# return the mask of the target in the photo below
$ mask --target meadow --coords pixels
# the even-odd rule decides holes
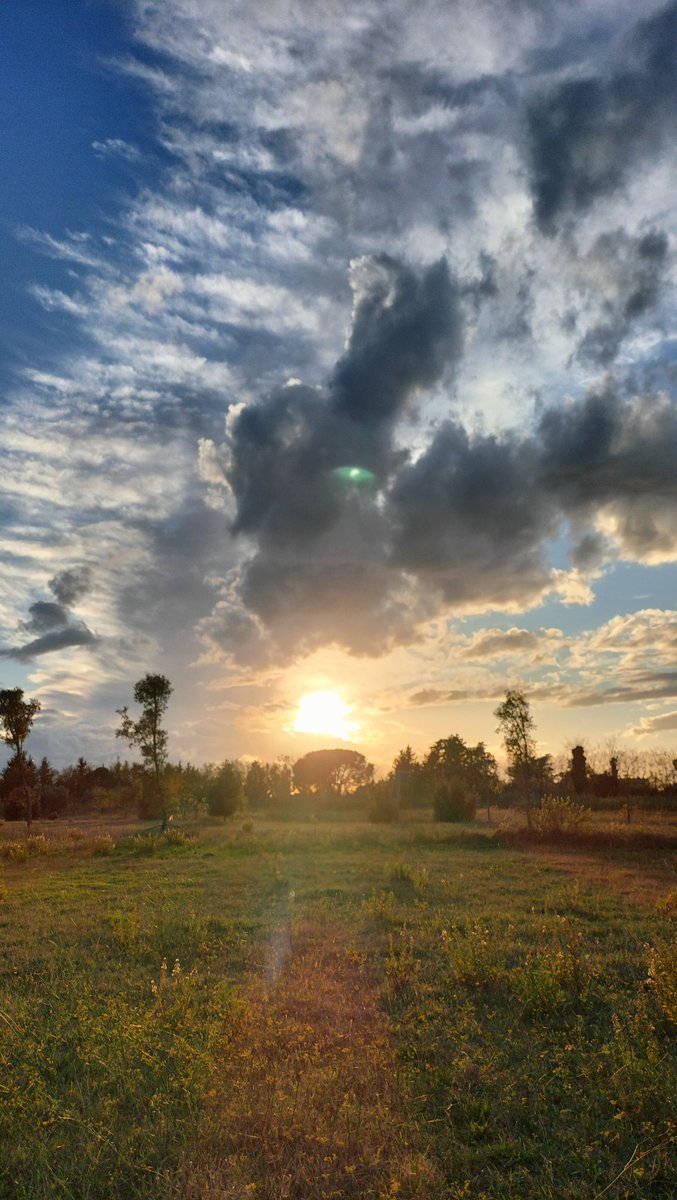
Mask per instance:
[[[45,822],[28,843],[16,824],[0,827],[0,1197],[15,1200],[143,1198],[230,1200],[412,1200],[419,1197],[480,1200],[595,1200],[599,1197],[667,1200],[676,1194],[675,1131],[677,989],[675,851],[671,849],[530,847],[500,843],[491,821],[447,827],[420,813],[386,827],[349,819],[276,822],[257,815],[183,825],[165,837],[138,835],[139,822]]]

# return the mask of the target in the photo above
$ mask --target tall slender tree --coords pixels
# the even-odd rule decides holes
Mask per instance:
[[[27,827],[29,835],[32,827],[32,791],[27,782],[26,763],[24,744],[31,730],[35,716],[41,709],[41,704],[37,699],[25,700],[23,689],[18,688],[0,690],[0,733],[4,740],[14,751],[25,799]]]
[[[530,829],[535,778],[536,746],[532,733],[535,726],[530,711],[529,701],[521,690],[508,688],[504,701],[493,712],[498,721],[497,732],[502,733],[505,747],[510,761],[511,773],[515,782],[522,792],[527,819],[527,823]]]
[[[152,771],[156,800],[162,816],[163,828],[167,828],[168,816],[165,793],[162,784],[162,774],[167,761],[167,731],[160,725],[174,687],[164,675],[148,673],[134,685],[134,699],[142,708],[141,716],[135,722],[130,716],[126,706],[117,711],[121,718],[120,726],[116,731],[116,736],[125,739],[130,745],[138,748],[146,766]]]

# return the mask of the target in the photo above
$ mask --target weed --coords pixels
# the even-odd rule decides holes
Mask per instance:
[[[396,918],[396,899],[392,891],[381,890],[372,892],[369,898],[363,901],[363,909],[370,919],[377,923],[386,924],[392,923]]]
[[[405,993],[412,993],[415,989],[420,972],[421,964],[416,955],[415,948],[414,935],[405,929],[401,929],[398,939],[391,934],[388,939],[388,950],[385,962],[386,989],[391,998],[400,997]]]
[[[648,958],[648,973],[647,984],[660,1010],[666,1019],[677,1026],[677,945],[673,944],[647,946]]]

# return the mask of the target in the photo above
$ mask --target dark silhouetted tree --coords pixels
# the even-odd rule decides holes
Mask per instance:
[[[40,702],[34,699],[24,700],[23,689],[17,688],[0,690],[0,733],[4,740],[14,751],[25,799],[27,828],[30,835],[32,823],[32,788],[28,785],[24,744],[30,733],[35,717],[41,708]]]
[[[572,758],[570,771],[572,784],[577,794],[582,794],[586,791],[588,774],[587,763],[584,748],[580,744],[572,748],[571,754]]]
[[[130,717],[126,706],[117,711],[121,718],[120,726],[116,731],[116,736],[125,739],[130,746],[135,746],[139,749],[145,764],[152,772],[156,802],[163,819],[163,827],[167,826],[168,818],[165,795],[162,786],[162,773],[167,761],[167,731],[160,725],[174,687],[164,675],[148,673],[134,685],[134,701],[142,707],[141,717],[136,722]]]
[[[364,755],[354,750],[340,748],[314,751],[308,752],[293,765],[293,776],[294,784],[298,790],[306,790],[316,793],[332,793],[337,797],[372,782],[374,773],[373,764],[368,763]]]

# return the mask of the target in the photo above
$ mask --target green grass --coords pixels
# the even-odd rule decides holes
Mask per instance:
[[[578,873],[573,852],[565,866],[531,850],[495,845],[479,827],[450,831],[424,820],[377,828],[367,823],[281,824],[255,819],[197,829],[197,841],[143,844],[128,837],[102,852],[91,837],[2,865],[0,896],[0,1196],[20,1200],[170,1197],[190,1194],[191,1159],[214,1115],[222,1079],[233,1081],[232,1050],[253,981],[276,969],[280,938],[302,927],[318,940],[342,937],[383,1012],[408,1111],[404,1133],[433,1166],[448,1198],[552,1200],[598,1196],[668,1200],[677,1188],[668,1142],[677,1088],[674,1048],[674,904],[641,887],[642,876],[666,879],[675,856],[610,851],[599,862],[610,878],[603,886]],[[281,1184],[258,1173],[256,1191],[228,1190],[228,1163],[214,1151],[218,1182],[200,1195],[278,1197]],[[412,1180],[369,1192],[331,1187],[330,1171],[323,1196],[415,1195]],[[635,872],[638,903],[616,893],[612,884],[615,866]]]

